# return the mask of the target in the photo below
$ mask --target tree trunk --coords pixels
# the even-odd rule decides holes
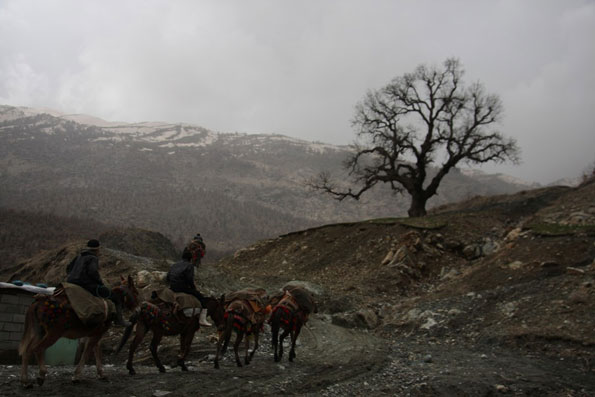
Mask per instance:
[[[422,195],[411,195],[411,203],[408,212],[409,217],[421,217],[427,215],[426,209],[426,205],[427,199]]]

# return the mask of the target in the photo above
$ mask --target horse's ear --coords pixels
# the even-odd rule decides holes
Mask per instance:
[[[220,298],[220,304],[223,305],[225,301],[225,294],[222,294]]]
[[[132,277],[129,273],[128,278],[128,284],[131,288],[132,287],[134,286],[134,282]]]
[[[121,274],[120,276],[121,282],[124,282],[125,280],[125,279]]]

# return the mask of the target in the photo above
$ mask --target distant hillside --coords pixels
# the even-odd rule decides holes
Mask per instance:
[[[63,217],[36,212],[31,212],[20,210],[8,210],[0,208],[0,281],[7,277],[9,273],[17,271],[24,262],[43,251],[54,250],[74,242],[83,243],[92,238],[98,238],[105,247],[126,252],[133,255],[160,260],[176,260],[180,255],[172,243],[160,233],[136,228],[130,228],[116,227],[85,218]],[[218,257],[216,252],[213,256]]]
[[[11,210],[0,208],[0,271],[27,259],[43,250],[52,249],[67,242],[80,239],[85,240],[96,238],[99,234],[109,230],[109,226],[97,221],[82,218],[70,217],[62,217],[45,213],[20,210]]]
[[[379,188],[359,202],[337,202],[326,196],[313,193],[304,186],[304,180],[325,169],[344,177],[341,164],[350,148],[300,140],[278,135],[255,135],[214,133],[201,127],[185,124],[145,123],[129,124],[108,122],[84,115],[62,115],[54,111],[0,106],[0,207],[92,219],[98,222],[123,227],[134,227],[161,232],[180,249],[189,237],[199,232],[205,237],[211,254],[217,257],[253,242],[292,231],[328,223],[380,217],[404,215],[409,199],[395,196],[387,188]],[[453,171],[445,180],[437,196],[430,201],[430,207],[474,196],[513,192],[526,189],[528,185],[514,181],[508,181],[500,175],[475,174]]]
[[[41,252],[11,268],[0,269],[0,279],[4,281],[21,280],[32,284],[44,283],[50,286],[55,286],[66,279],[66,267],[74,257],[84,249],[86,241],[79,240],[60,245],[52,249]],[[166,260],[136,256],[124,251],[113,249],[108,246],[104,246],[101,251],[100,262],[100,272],[103,281],[109,285],[113,285],[119,281],[121,276],[125,277],[131,274],[137,282],[139,271],[152,272],[161,272],[162,278],[169,269],[169,264]]]

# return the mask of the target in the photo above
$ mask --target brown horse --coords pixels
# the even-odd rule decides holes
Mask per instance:
[[[219,367],[219,357],[226,352],[233,330],[236,334],[234,346],[235,359],[238,367],[243,367],[239,356],[239,347],[245,335],[246,336],[245,351],[246,349],[244,362],[247,366],[252,359],[259,344],[259,336],[264,324],[265,316],[268,312],[269,306],[263,313],[255,313],[253,306],[246,300],[242,299],[238,299],[230,302],[225,311],[224,316],[224,322],[222,327],[219,327],[220,334],[218,339],[216,356],[214,366],[217,370]],[[250,336],[254,336],[254,349],[249,354]]]
[[[21,382],[25,387],[32,387],[28,380],[28,363],[32,353],[36,357],[39,368],[39,373],[37,380],[38,385],[43,385],[47,371],[44,359],[44,351],[54,344],[59,338],[64,337],[72,339],[87,338],[84,351],[72,378],[73,382],[78,381],[82,370],[88,358],[90,351],[94,351],[96,362],[97,374],[100,379],[105,379],[101,362],[101,351],[99,341],[111,325],[113,318],[109,317],[104,321],[98,324],[86,325],[81,321],[74,311],[66,295],[62,293],[49,296],[37,295],[35,300],[29,307],[26,313],[24,334],[19,347],[19,353],[22,357]],[[131,310],[138,305],[138,292],[134,285],[132,277],[128,275],[127,279],[121,278],[121,285],[112,288],[112,294],[119,296],[126,307]]]
[[[133,359],[134,353],[148,331],[153,331],[153,337],[149,347],[156,366],[162,373],[166,371],[157,354],[157,348],[163,336],[180,335],[180,351],[177,362],[183,371],[188,371],[185,361],[190,349],[195,333],[200,327],[198,314],[188,318],[179,310],[174,310],[174,304],[162,301],[157,298],[150,301],[142,302],[130,318],[130,324],[126,329],[117,350],[119,353],[132,333],[135,323],[136,329],[135,337],[131,343],[126,367],[132,376],[136,373],[133,367]],[[206,297],[207,314],[212,318],[216,325],[220,325],[223,321],[224,309],[224,295],[219,299],[211,297]]]
[[[296,342],[301,330],[302,326],[307,322],[309,313],[301,308],[292,295],[286,292],[277,304],[273,307],[271,316],[269,320],[271,327],[272,341],[272,345],[274,353],[274,361],[279,362],[283,355],[283,341],[287,335],[291,335],[291,349],[289,355],[289,360],[291,363],[296,356],[295,349]],[[283,333],[279,336],[280,329],[283,329]]]
[[[273,307],[269,322],[271,326],[272,341],[272,345],[274,352],[274,360],[277,362],[281,360],[283,353],[283,341],[289,334],[291,337],[291,349],[289,355],[289,360],[291,363],[296,356],[295,349],[296,342],[302,327],[308,320],[309,314],[318,311],[317,306],[310,292],[306,289],[300,286],[286,285],[280,293],[271,297],[271,303]],[[279,337],[279,331],[283,328],[283,332]]]

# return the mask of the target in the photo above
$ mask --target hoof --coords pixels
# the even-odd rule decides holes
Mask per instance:
[[[76,378],[72,378],[71,382],[73,383],[71,384],[79,384],[81,382],[80,379]]]
[[[109,380],[107,376],[103,375],[101,376],[100,376],[97,378],[101,381],[105,382],[109,382]]]
[[[36,380],[38,385],[41,386],[42,386],[45,380],[45,378],[41,377],[37,377]]]
[[[188,369],[186,365],[185,364],[184,360],[180,359],[177,361],[177,365],[180,366],[181,370],[184,371],[188,371]]]
[[[29,389],[33,388],[33,383],[31,382],[24,382],[23,381],[22,386],[25,389]]]
[[[159,367],[159,372],[161,373],[165,373],[166,371],[164,367]]]
[[[133,369],[129,369],[129,375],[131,375],[131,376],[136,374],[135,370]]]
[[[218,363],[215,363],[214,366],[215,369],[219,369],[220,367]]]

